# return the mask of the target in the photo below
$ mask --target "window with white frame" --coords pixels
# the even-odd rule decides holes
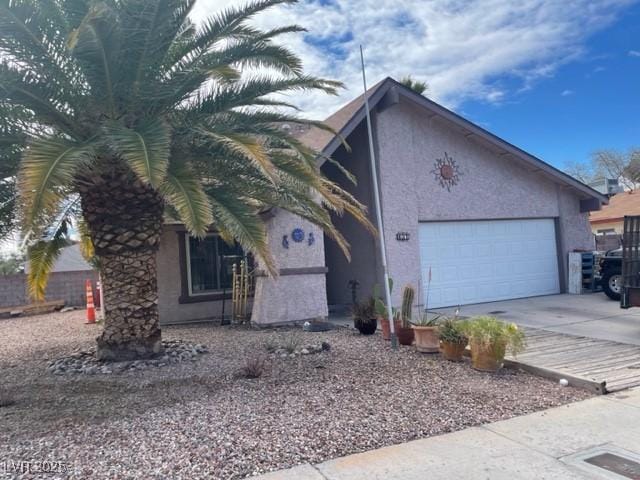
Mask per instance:
[[[186,259],[188,270],[189,295],[199,295],[231,289],[233,264],[239,264],[241,260],[248,258],[238,243],[230,245],[225,242],[217,235],[211,234],[202,239],[197,239],[186,234]]]

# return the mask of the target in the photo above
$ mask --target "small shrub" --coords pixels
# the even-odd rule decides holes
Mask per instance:
[[[481,316],[473,318],[464,324],[464,334],[469,338],[469,342],[484,350],[493,349],[498,360],[503,359],[506,351],[510,352],[514,356],[523,351],[526,345],[524,333],[513,323],[507,323],[490,316]]]
[[[425,310],[424,310],[416,317],[411,320],[411,322],[413,325],[425,327],[434,327],[439,325],[440,321],[441,315],[435,315],[431,314]]]
[[[297,350],[300,345],[300,339],[293,335],[291,335],[285,338],[281,348],[283,348],[288,354],[292,354],[293,353]]]
[[[280,348],[279,343],[277,339],[273,337],[269,337],[264,343],[264,347],[267,352],[269,353],[273,353],[276,351]]]
[[[375,308],[375,301],[373,297],[369,297],[369,298],[362,302],[356,303],[351,307],[351,311],[352,317],[355,322],[369,322],[376,317]]]
[[[447,318],[439,324],[439,339],[446,342],[458,344],[466,344],[468,340],[464,332],[465,324],[463,321]]]
[[[245,378],[249,379],[253,379],[260,378],[266,370],[266,361],[263,357],[257,356],[254,356],[246,358],[244,366],[241,368],[240,375]]]

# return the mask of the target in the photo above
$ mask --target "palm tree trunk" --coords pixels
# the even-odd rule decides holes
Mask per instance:
[[[105,159],[102,170],[82,179],[78,185],[81,195],[83,214],[88,226],[100,266],[104,293],[104,330],[97,340],[97,357],[104,360],[127,360],[152,357],[162,351],[157,304],[157,280],[156,259],[162,226],[164,205],[161,196],[151,187],[140,181],[116,159]]]

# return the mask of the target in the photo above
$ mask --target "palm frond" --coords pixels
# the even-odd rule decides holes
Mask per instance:
[[[36,138],[29,145],[23,155],[21,167],[18,177],[18,184],[24,216],[23,230],[38,229],[41,217],[54,211],[65,197],[68,191],[72,186],[74,175],[79,167],[86,164],[92,159],[93,154],[92,147],[85,145],[80,145],[56,138]]]
[[[214,51],[200,59],[200,63],[204,65],[211,64],[230,65],[240,69],[248,67],[259,69],[272,69],[281,73],[298,75],[302,75],[302,60],[288,49],[280,46],[274,45],[266,41],[258,41],[251,38],[245,41],[237,42],[222,49]]]
[[[95,254],[95,248],[91,236],[88,225],[82,217],[78,216],[76,220],[76,227],[80,237],[79,246],[82,255],[85,260],[96,269],[100,271],[100,265],[98,257]]]
[[[125,73],[118,71],[118,58],[121,47],[120,42],[121,36],[117,13],[104,2],[94,3],[77,28],[69,35],[68,46],[75,57],[82,66],[87,80],[91,88],[91,95],[94,100],[104,105],[111,118],[115,119],[117,115],[116,93],[118,86],[118,75]]]
[[[0,49],[4,57],[20,65],[22,70],[35,73],[46,82],[55,84],[58,88],[79,93],[82,89],[83,78],[82,73],[76,66],[68,55],[65,46],[65,36],[68,30],[65,14],[55,0],[42,0],[37,2],[28,0],[14,0],[0,3]]]
[[[171,51],[173,43],[183,32],[184,25],[188,20],[188,15],[195,4],[195,0],[129,0],[122,9],[120,17],[122,21],[121,29],[126,34],[126,41],[123,45],[122,55],[124,84],[127,86],[133,107],[138,107],[134,103],[145,97],[140,95],[141,90],[147,88],[157,77],[167,53]]]
[[[224,127],[217,130],[213,129],[207,130],[200,127],[193,130],[208,138],[209,137],[225,149],[237,154],[252,162],[261,169],[267,176],[272,177],[273,173],[273,165],[269,154],[265,148],[260,138],[252,135],[230,131],[225,131]]]
[[[342,83],[309,76],[300,76],[295,78],[252,77],[236,84],[216,86],[207,94],[198,99],[192,107],[193,110],[200,113],[215,114],[236,108],[256,105],[255,100],[265,96],[280,93],[298,91],[319,90],[329,94],[337,94],[337,89],[342,87]]]
[[[260,259],[268,271],[273,275],[277,275],[276,265],[267,242],[267,235],[265,226],[258,214],[256,208],[246,204],[239,197],[226,195],[224,191],[208,188],[207,192],[212,204],[214,220],[213,224],[225,241],[229,242],[234,239],[246,250],[250,251]]]
[[[74,120],[69,113],[68,105],[60,91],[54,84],[50,84],[36,73],[21,71],[14,64],[0,60],[0,92],[2,96],[2,101],[14,106],[28,109],[33,112],[36,123],[55,128],[73,136],[77,131]]]
[[[104,130],[108,146],[126,161],[141,180],[155,187],[159,186],[165,178],[169,161],[171,133],[168,124],[159,118],[133,129],[117,123],[108,124]]]
[[[28,292],[31,298],[36,301],[43,301],[45,298],[45,292],[50,274],[61,251],[65,247],[69,244],[67,236],[68,230],[68,222],[64,221],[61,225],[53,234],[51,238],[38,241],[28,249],[27,254],[29,265],[29,271],[27,277]]]
[[[174,207],[180,219],[184,223],[191,234],[199,238],[204,236],[213,222],[212,208],[209,200],[203,189],[200,179],[195,176],[187,164],[175,160],[170,163],[165,181],[160,189],[168,203]]]
[[[240,7],[230,7],[206,19],[202,25],[189,42],[185,42],[181,49],[173,51],[171,56],[168,60],[168,64],[174,64],[182,60],[191,59],[205,53],[218,43],[224,41],[242,39],[259,35],[255,29],[246,25],[246,22],[258,13],[277,5],[296,3],[297,0],[257,0]]]

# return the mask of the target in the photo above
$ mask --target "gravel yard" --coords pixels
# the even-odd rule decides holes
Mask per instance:
[[[0,321],[0,389],[15,399],[16,404],[0,408],[0,462],[57,460],[71,465],[71,478],[241,478],[306,462],[320,462],[326,459],[499,420],[587,398],[587,393],[521,372],[505,371],[497,375],[474,372],[467,362],[457,365],[403,346],[397,354],[379,336],[365,337],[346,329],[310,334],[297,330],[258,331],[245,328],[202,325],[163,328],[163,338],[206,345],[210,351],[194,360],[145,370],[105,375],[54,375],[46,369],[50,361],[92,346],[100,326],[83,324],[84,311]],[[317,344],[329,342],[331,350],[292,358],[267,352],[267,346],[290,344]],[[260,378],[250,380],[239,375],[246,358],[264,357],[266,370]]]

